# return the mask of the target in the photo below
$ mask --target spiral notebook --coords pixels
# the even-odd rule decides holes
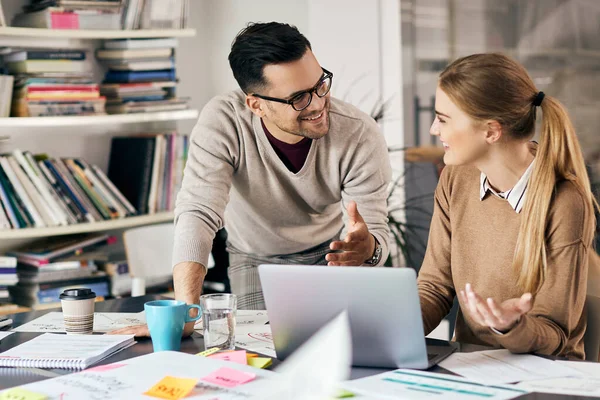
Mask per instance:
[[[78,370],[84,369],[136,343],[133,335],[70,335],[46,333],[10,349],[0,354],[0,367],[43,368],[69,369]]]

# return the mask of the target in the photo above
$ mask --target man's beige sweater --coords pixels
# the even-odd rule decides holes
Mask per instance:
[[[370,231],[383,247],[382,264],[388,256],[389,228],[387,224],[387,190],[392,174],[385,140],[374,120],[353,106],[331,97],[330,132],[321,139],[313,141],[304,166],[295,174],[288,170],[269,142],[262,128],[260,119],[245,106],[245,94],[238,90],[225,95],[215,97],[205,106],[191,135],[190,147],[181,190],[177,197],[175,213],[175,239],[173,265],[186,261],[193,261],[206,265],[216,231],[225,225],[230,243],[237,249],[248,254],[267,256],[293,254],[309,249],[337,237],[344,226],[348,215],[343,210],[350,200],[354,200]]]
[[[523,295],[517,287],[517,276],[511,267],[520,223],[525,213],[516,213],[509,203],[491,194],[479,200],[480,171],[472,167],[445,167],[435,193],[434,212],[426,255],[419,276],[419,290],[426,334],[434,329],[451,308],[456,292],[465,288],[466,283],[471,283],[475,291],[485,298],[490,297],[500,302]],[[548,269],[546,279],[539,293],[534,298],[534,307],[510,331],[502,335],[474,322],[465,311],[459,312],[456,323],[456,340],[507,349],[515,353],[534,352],[580,359],[584,357],[583,337],[586,327],[585,306],[588,266],[593,255],[592,241],[595,229],[591,210],[584,206],[583,194],[572,182],[562,181],[557,184],[549,211],[546,234]]]

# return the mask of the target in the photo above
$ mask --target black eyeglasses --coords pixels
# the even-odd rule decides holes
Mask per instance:
[[[311,103],[314,93],[321,98],[327,95],[331,89],[333,74],[322,67],[323,75],[317,84],[311,89],[299,93],[295,95],[289,100],[265,96],[254,93],[251,95],[268,101],[278,102],[291,105],[294,110],[301,111],[307,108]]]

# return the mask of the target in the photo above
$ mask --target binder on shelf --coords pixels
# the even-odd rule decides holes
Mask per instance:
[[[113,137],[109,159],[108,177],[139,213],[144,214],[148,213],[149,209],[148,199],[152,181],[152,170],[156,145],[156,137]]]
[[[118,83],[152,82],[155,81],[176,81],[175,69],[166,69],[168,70],[148,71],[109,71],[106,75],[105,82]]]
[[[98,49],[96,52],[96,57],[100,60],[122,60],[127,59],[132,60],[162,58],[170,58],[173,54],[173,48],[137,48],[133,49]]]
[[[174,48],[178,46],[178,40],[175,38],[151,38],[147,39],[128,39],[108,40],[104,41],[103,47],[108,50],[121,49],[137,49]]]
[[[29,60],[53,60],[57,59],[66,60],[83,60],[87,57],[85,51],[77,50],[28,50],[24,51],[20,51],[11,53],[3,56],[4,62],[13,62]]]

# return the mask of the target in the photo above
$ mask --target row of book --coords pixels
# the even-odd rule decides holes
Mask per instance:
[[[11,301],[19,305],[35,309],[42,309],[60,306],[59,296],[64,290],[74,287],[86,287],[92,289],[100,299],[110,296],[110,282],[107,274],[99,269],[100,263],[107,258],[106,249],[110,249],[116,246],[117,240],[115,236],[103,234],[93,234],[46,238],[7,253],[7,256],[12,256],[17,260],[16,271],[18,278],[18,283],[9,288]]]
[[[131,293],[132,281],[123,244],[116,236],[104,234],[88,234],[46,238],[7,253],[7,257],[0,257],[0,267],[3,258],[14,260],[13,268],[19,280],[13,282],[7,290],[7,300],[22,306],[37,309],[43,309],[60,306],[59,294],[66,289],[76,287],[89,287],[101,298],[125,296]],[[172,286],[172,279],[168,277],[153,277],[146,280],[146,286],[168,291]]]
[[[23,7],[23,12],[15,16],[12,22],[12,26],[52,29],[105,29],[109,30],[126,29],[181,29],[187,27],[190,9],[190,0],[103,0],[99,1],[91,0],[31,0],[31,2]]]
[[[136,215],[137,211],[108,178],[101,169],[94,165],[90,165],[82,158],[49,158],[45,155],[35,156],[29,152],[15,150],[11,153],[0,157],[0,229],[14,229],[65,225],[83,222],[92,222],[126,217]]]
[[[30,117],[68,115],[100,115],[105,114],[105,98],[100,95],[99,85],[94,80],[92,71],[93,67],[93,62],[87,59],[85,51],[77,50],[29,50],[10,53],[3,57],[4,67],[11,73],[15,75],[11,116],[20,117]]]
[[[176,196],[181,186],[184,168],[187,158],[189,143],[188,137],[174,133],[164,133],[112,138],[108,172],[108,177],[139,212],[143,214],[151,214],[161,211],[174,210]]]
[[[130,39],[105,41],[102,49],[97,50],[96,57],[108,70],[102,85],[95,81],[92,73],[94,62],[88,59],[85,50],[27,50],[9,53],[3,56],[3,63],[5,70],[14,75],[14,90],[12,85],[13,76],[0,76],[0,116],[7,116],[9,108],[13,117],[29,117],[79,115],[92,115],[153,112],[181,110],[189,108],[189,99],[176,98],[175,49],[178,43],[175,38],[165,39]],[[12,108],[9,100],[12,94]]]
[[[96,58],[108,69],[100,92],[107,98],[106,111],[111,114],[182,110],[188,108],[188,99],[176,98],[175,49],[178,43],[176,39],[170,38],[161,39],[130,39],[105,41],[102,49],[97,50]]]
[[[0,309],[6,305],[10,304],[12,301],[11,296],[10,298],[9,288],[17,284],[17,261],[15,257],[4,256],[0,256]]]

